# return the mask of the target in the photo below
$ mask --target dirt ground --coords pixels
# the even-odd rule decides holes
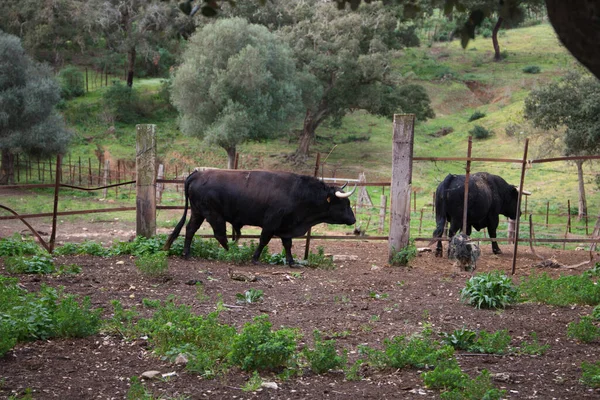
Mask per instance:
[[[516,348],[535,331],[541,344],[550,344],[550,350],[542,356],[514,355],[486,355],[457,352],[457,358],[463,370],[473,376],[485,368],[492,373],[497,387],[506,389],[508,399],[600,399],[600,391],[581,385],[581,363],[600,361],[600,343],[585,344],[566,338],[567,324],[592,311],[590,306],[556,307],[538,304],[518,304],[501,311],[479,310],[460,302],[459,294],[470,274],[457,274],[451,261],[434,257],[432,252],[421,253],[408,268],[386,266],[387,242],[361,240],[345,241],[312,241],[311,250],[323,245],[326,253],[345,256],[352,260],[336,262],[337,268],[332,271],[249,264],[239,265],[195,259],[186,261],[177,257],[170,258],[168,279],[152,279],[139,274],[132,257],[104,258],[85,256],[56,257],[56,264],[79,264],[83,272],[73,276],[19,276],[20,282],[29,290],[37,290],[42,283],[65,287],[65,292],[90,297],[94,306],[110,310],[110,300],[120,300],[124,306],[141,309],[142,298],[164,299],[172,295],[202,315],[214,311],[219,294],[226,304],[236,305],[236,294],[251,288],[264,290],[264,302],[229,309],[222,314],[223,322],[240,327],[257,315],[268,314],[273,325],[299,328],[304,334],[302,345],[311,342],[313,329],[318,329],[330,337],[336,336],[337,346],[348,350],[351,363],[358,358],[357,345],[364,344],[380,349],[384,338],[420,332],[424,323],[430,323],[435,332],[450,332],[463,327],[491,332],[507,328]],[[301,377],[284,380],[264,373],[262,379],[278,383],[278,389],[263,388],[256,392],[241,391],[250,375],[236,370],[214,380],[203,379],[153,355],[143,338],[128,342],[118,337],[99,334],[85,339],[59,339],[19,344],[0,360],[0,397],[21,396],[29,387],[34,399],[124,399],[132,378],[150,370],[176,374],[168,379],[145,381],[144,386],[158,398],[225,399],[410,399],[439,398],[439,392],[425,388],[418,369],[380,370],[363,369],[364,380],[347,382],[342,371],[316,375],[308,371]],[[61,226],[58,241],[78,242],[87,237],[97,241],[127,240],[133,228],[113,222],[88,226]],[[511,273],[512,247],[500,245],[504,254],[492,255],[490,244],[483,244],[477,272],[499,270]],[[590,258],[587,251],[562,251],[538,247],[537,253],[565,265],[572,265]],[[533,266],[539,260],[525,247],[519,247],[515,280],[541,269]],[[260,279],[250,283],[229,279],[228,269],[256,274]],[[194,279],[202,281],[208,300],[198,300],[196,287],[185,284]],[[573,269],[543,269],[552,275],[580,273],[591,265]],[[0,237],[14,233],[14,225],[0,221]],[[296,239],[293,254],[304,254],[304,242]],[[280,245],[275,240],[270,247],[271,252],[280,251]],[[380,299],[374,299],[371,293],[381,294]],[[0,260],[0,273],[6,273]]]

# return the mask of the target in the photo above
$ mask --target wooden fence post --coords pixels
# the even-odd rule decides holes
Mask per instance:
[[[390,212],[390,231],[388,240],[389,254],[388,259],[391,261],[395,253],[408,246],[409,241],[410,231],[410,204],[412,188],[412,165],[414,134],[414,128],[415,114],[395,114],[393,122],[393,133],[392,176],[390,194],[391,201]]]
[[[379,218],[380,216],[379,225],[379,232],[380,234],[384,232],[387,203],[387,196],[385,195],[381,195],[380,205],[380,209]]]
[[[162,193],[164,188],[164,184],[162,183],[157,183],[156,188],[157,186],[156,194],[156,198],[157,204],[160,204],[162,199]],[[163,164],[159,164],[158,168],[158,172],[157,179],[161,180],[162,179],[164,178],[164,166]]]
[[[136,126],[136,235],[150,238],[156,234],[156,125],[150,124],[140,124]]]
[[[524,186],[525,175],[527,164],[527,160],[529,139],[527,138],[525,141],[523,157],[522,161],[520,182],[519,187],[519,191],[517,199],[516,221],[515,232],[514,248],[513,252],[512,269],[511,275],[514,275],[516,270],[516,263],[518,248],[519,237],[520,223],[520,214],[522,197],[522,193]]]
[[[107,186],[108,182],[108,174],[110,166],[110,162],[109,160],[105,160],[104,170],[103,181],[103,186]],[[108,190],[109,189],[105,188],[103,190],[103,198],[106,199]]]

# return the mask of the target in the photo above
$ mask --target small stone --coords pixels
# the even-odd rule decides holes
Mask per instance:
[[[145,372],[141,374],[141,378],[144,379],[157,379],[161,377],[161,371],[151,370],[149,371],[145,371]]]
[[[334,262],[339,261],[356,261],[359,259],[357,255],[333,255],[332,259]]]
[[[185,354],[180,354],[176,357],[175,362],[175,364],[178,365],[184,365],[188,363],[188,359]]]
[[[261,385],[261,387],[269,389],[278,389],[278,387],[277,383],[273,382],[263,382]]]
[[[123,265],[124,263],[124,261],[120,260],[122,261],[118,261],[114,264],[119,265]]]
[[[490,377],[494,380],[500,382],[510,382],[511,378],[509,373],[503,372],[499,373],[491,374]]]

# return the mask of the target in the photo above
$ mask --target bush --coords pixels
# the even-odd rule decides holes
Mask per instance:
[[[521,299],[525,301],[539,302],[551,305],[565,306],[573,304],[579,304],[596,305],[600,304],[600,285],[596,285],[589,275],[586,271],[580,275],[564,276],[554,279],[546,273],[540,274],[534,273],[528,277],[523,278],[519,286],[519,290],[521,294]]]
[[[327,270],[334,270],[336,267],[331,257],[325,255],[323,246],[317,246],[317,253],[310,252],[309,254],[307,266],[313,268],[317,268]]]
[[[600,388],[600,361],[595,363],[591,363],[583,362],[581,366],[582,370],[582,375],[581,382],[586,385],[593,388]]]
[[[20,235],[16,234],[11,237],[4,238],[0,239],[0,257],[5,257],[42,254],[48,254],[43,250],[31,239],[23,240]]]
[[[526,73],[533,74],[537,74],[541,72],[541,68],[540,67],[535,65],[530,65],[532,66],[527,66],[522,69],[523,72]]]
[[[82,96],[85,94],[85,83],[83,73],[75,67],[68,67],[61,70],[59,74],[59,80],[61,84],[61,95],[63,99],[69,99]]]
[[[270,323],[267,315],[262,315],[254,318],[254,322],[245,324],[241,333],[235,337],[233,341],[229,358],[232,363],[239,366],[245,371],[262,370],[276,371],[291,365],[296,347],[296,341],[299,335],[297,331],[293,329],[284,328],[277,331],[271,331],[272,324]]]
[[[582,316],[579,322],[572,322],[568,324],[567,329],[567,336],[578,340],[584,343],[588,343],[600,338],[600,328],[594,325],[593,320],[591,316]]]
[[[513,285],[511,279],[497,271],[479,274],[470,278],[467,282],[466,287],[461,290],[461,299],[469,304],[479,308],[503,308],[512,303],[517,302],[518,291]]]
[[[469,379],[469,376],[463,372],[455,358],[443,361],[438,364],[435,369],[429,372],[421,373],[425,386],[431,389],[450,390],[457,388],[463,388]]]
[[[314,373],[319,374],[325,373],[331,370],[344,367],[347,361],[347,357],[345,351],[341,356],[337,353],[334,340],[322,341],[321,331],[315,330],[313,331],[314,343],[314,348],[311,350],[307,348],[304,349],[303,353],[306,358],[311,369]]]
[[[140,100],[138,92],[134,89],[125,85],[118,81],[114,81],[112,86],[111,86],[103,93],[103,104],[114,121],[126,123],[135,123],[140,117],[140,108],[141,110]]]
[[[37,256],[35,255],[30,257],[25,256],[9,257],[5,259],[5,263],[6,271],[10,273],[25,274],[46,274],[53,273],[55,270],[53,259],[49,256],[43,255]]]
[[[469,131],[469,134],[477,139],[485,139],[492,135],[494,131],[490,131],[479,125],[476,125],[474,128]]]
[[[493,333],[490,333],[486,331],[480,331],[477,339],[473,345],[469,347],[469,350],[476,353],[493,354],[505,354],[509,352],[509,346],[511,338],[507,330],[501,330]]]
[[[415,258],[417,254],[417,250],[413,240],[405,247],[397,252],[393,249],[392,253],[392,257],[390,260],[390,264],[394,266],[407,266],[411,260]]]
[[[468,350],[475,342],[477,336],[476,332],[463,328],[450,333],[441,332],[442,342],[453,347],[454,348],[460,350]]]
[[[486,115],[484,112],[476,111],[469,117],[468,122],[471,122],[478,119],[484,118]]]
[[[168,268],[168,263],[167,252],[163,251],[158,252],[153,254],[143,255],[136,260],[135,263],[136,266],[141,273],[148,276],[154,276],[154,277],[163,275],[167,272]]]

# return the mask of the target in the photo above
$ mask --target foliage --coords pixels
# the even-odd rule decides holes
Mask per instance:
[[[161,251],[165,243],[166,239],[166,235],[157,235],[150,238],[147,238],[143,236],[136,236],[132,241],[124,242],[116,242],[111,249],[111,255],[115,256],[122,255],[131,255],[139,257],[146,255],[151,255]]]
[[[491,333],[483,330],[478,333],[478,337],[474,344],[468,349],[472,352],[490,354],[505,354],[510,351],[509,346],[511,338],[507,330],[501,330]]]
[[[324,251],[325,251],[323,246],[318,246],[316,254],[311,251],[308,258],[307,262],[307,266],[314,268],[322,269],[327,270],[334,270],[336,267],[333,262],[332,257],[325,255]]]
[[[574,304],[582,304],[595,305],[600,304],[600,287],[596,285],[589,275],[585,272],[580,275],[561,276],[555,280],[546,273],[538,274],[534,272],[529,276],[522,279],[519,288],[521,299],[525,301],[539,302],[552,305],[564,306]]]
[[[486,115],[486,113],[480,111],[476,111],[469,117],[468,122],[471,122],[485,117]]]
[[[525,67],[521,70],[525,73],[532,74],[537,74],[541,72],[541,68],[538,66],[534,65],[530,65]]]
[[[253,373],[246,383],[242,388],[242,391],[247,392],[253,391],[252,392],[256,391],[261,388],[263,381],[258,372],[259,371],[253,371]]]
[[[484,369],[475,379],[465,381],[463,387],[459,387],[446,392],[442,393],[440,397],[443,400],[499,400],[505,398],[506,394],[506,390],[495,389],[492,384],[490,375],[488,371]]]
[[[335,346],[335,340],[323,340],[321,332],[315,329],[313,332],[314,342],[314,349],[304,348],[303,353],[304,357],[307,359],[309,366],[314,373],[319,374],[325,373],[331,370],[343,368],[346,364],[347,360],[346,352],[339,356]]]
[[[137,123],[142,113],[141,101],[140,98],[139,93],[136,89],[129,87],[118,81],[113,81],[113,84],[109,86],[102,96],[103,103],[105,108],[114,121],[125,123]]]
[[[54,108],[60,100],[60,88],[54,77],[50,67],[38,63],[31,59],[23,49],[18,38],[0,31],[0,59],[5,60],[0,67],[0,77],[4,77],[0,83],[0,104],[2,104],[2,118],[0,118],[0,149],[2,153],[2,162],[0,172],[0,182],[6,182],[14,180],[11,174],[13,161],[11,155],[18,152],[22,152],[35,156],[46,156],[64,152],[71,138],[71,133],[66,128],[62,118]]]
[[[59,72],[59,79],[61,83],[61,95],[63,99],[69,99],[82,96],[85,94],[84,78],[83,74],[80,70],[75,67],[70,66],[63,69]]]
[[[479,125],[475,125],[469,132],[470,135],[477,139],[485,139],[489,137],[493,134],[493,131],[490,131],[485,128],[484,127]]]
[[[56,271],[52,257],[45,255],[35,255],[30,257],[25,256],[7,257],[5,260],[5,265],[7,272],[19,274],[48,274]]]
[[[593,309],[593,310],[591,315],[594,320],[600,321],[600,304]]]
[[[113,313],[111,317],[104,320],[102,328],[103,331],[110,334],[118,334],[123,337],[133,336],[135,333],[135,321],[139,315],[133,310],[125,310],[120,301],[112,299],[111,304],[113,308]]]
[[[461,292],[461,299],[469,304],[479,308],[503,308],[517,301],[517,297],[518,293],[512,282],[512,279],[503,274],[498,271],[478,274],[469,279],[465,287]]]
[[[237,293],[236,295],[237,303],[245,303],[250,304],[262,301],[263,299],[263,291],[259,289],[255,289],[251,288],[250,289],[245,291],[242,295],[242,293]]]
[[[245,20],[237,18],[219,20],[206,26],[192,37],[183,56],[183,62],[177,70],[172,83],[172,102],[181,114],[180,126],[184,133],[204,139],[207,143],[219,146],[228,152],[229,168],[233,168],[236,147],[246,141],[261,140],[275,136],[284,130],[289,118],[297,117],[301,111],[301,98],[297,83],[296,69],[289,48],[263,26],[250,24]]]
[[[530,336],[531,336],[532,341],[528,343],[529,342],[522,342],[518,351],[519,354],[537,355],[541,355],[545,354],[550,347],[550,345],[548,344],[541,345],[538,340],[537,334],[535,332],[531,332]]]
[[[168,260],[166,251],[160,251],[153,254],[143,255],[136,259],[135,264],[138,269],[142,274],[150,276],[159,276],[163,275],[167,272],[168,268]]]
[[[83,337],[97,333],[101,322],[100,317],[101,309],[92,309],[89,298],[85,297],[80,305],[73,295],[64,294],[62,289],[55,289],[42,284],[38,293],[28,292],[18,287],[16,279],[0,277],[0,329],[2,333],[0,341],[0,348],[4,353],[18,342],[56,337]]]
[[[0,257],[20,256],[41,254],[45,253],[45,250],[41,250],[41,248],[37,245],[33,239],[22,239],[20,235],[16,234],[11,237],[0,238]]]
[[[425,328],[421,334],[410,337],[400,336],[384,340],[384,351],[372,349],[366,346],[359,346],[359,352],[367,355],[369,364],[377,368],[389,367],[394,368],[402,368],[408,366],[419,368],[436,366],[439,362],[448,359],[454,355],[454,349],[450,346],[441,344],[431,338],[431,332],[429,328]]]
[[[584,343],[588,343],[594,341],[600,337],[600,328],[595,325],[593,320],[591,316],[584,316],[580,318],[579,322],[572,322],[568,324],[567,329],[567,336],[578,340]]]
[[[581,382],[586,385],[593,388],[600,388],[600,360],[599,362],[593,363],[583,362],[581,366],[582,370],[582,375]]]
[[[395,251],[395,247],[392,252],[392,256],[389,263],[393,266],[405,266],[409,265],[410,261],[414,259],[417,255],[417,249],[415,245],[413,240],[411,240],[406,247],[403,248],[398,251]]]
[[[234,338],[229,356],[230,361],[235,365],[240,366],[244,371],[263,370],[277,371],[282,368],[292,366],[293,358],[296,347],[296,341],[300,334],[294,329],[285,328],[275,331],[271,330],[272,325],[269,320],[267,315],[262,315],[254,318],[254,322],[249,322],[245,324],[240,334]]]
[[[444,360],[437,364],[432,371],[424,372],[421,375],[426,386],[431,389],[437,389],[445,391],[464,387],[465,383],[469,378],[461,369],[455,357],[447,360]]]
[[[135,377],[130,378],[130,386],[126,394],[126,400],[155,400],[154,396],[148,391],[138,377],[134,376]]]
[[[456,349],[463,350],[467,350],[471,348],[474,344],[477,337],[477,333],[473,331],[466,329],[464,327],[458,330],[455,330],[451,333],[442,332],[441,335],[442,339],[442,343],[449,345]]]

